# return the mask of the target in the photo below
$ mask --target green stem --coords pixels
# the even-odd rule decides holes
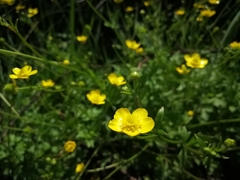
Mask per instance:
[[[183,169],[182,170],[183,172],[190,177],[195,180],[202,180],[202,179],[197,177],[189,172]]]
[[[19,113],[15,110],[15,109],[3,95],[4,94],[0,93],[0,97],[4,102],[12,111],[17,117],[20,117]]]
[[[187,125],[186,124],[187,128],[191,129],[200,127],[214,125],[218,124],[233,123],[240,123],[240,119],[225,119],[227,120],[212,121],[200,124],[193,124]]]
[[[70,55],[74,53],[75,52],[74,48],[75,32],[74,33],[75,25],[75,0],[71,0],[70,16],[70,31],[72,38],[71,36],[72,41],[70,51],[71,51]]]
[[[90,0],[86,0],[87,3],[94,12],[104,21],[107,22],[107,20],[103,17],[101,13],[99,13],[95,7],[91,4],[92,3],[88,1]]]
[[[119,163],[116,163],[103,167],[92,169],[87,170],[86,172],[93,173],[102,171],[108,169],[115,167],[119,165]]]

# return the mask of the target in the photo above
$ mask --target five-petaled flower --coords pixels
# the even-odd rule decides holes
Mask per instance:
[[[240,49],[240,42],[235,41],[231,43],[230,46],[232,49]]]
[[[126,108],[120,108],[115,112],[114,119],[112,120],[108,123],[108,127],[114,131],[124,133],[130,136],[136,136],[142,133],[146,133],[152,130],[155,124],[152,118],[150,117],[148,117],[148,113],[146,109],[142,108],[139,108],[135,110],[131,115],[130,111]]]
[[[32,67],[28,65],[24,66],[24,67],[20,69],[21,68],[13,68],[12,70],[14,74],[10,74],[9,77],[12,79],[28,79],[29,77],[30,76],[35,74],[39,71],[35,70],[32,70]]]
[[[87,41],[88,37],[84,35],[81,35],[76,37],[77,41],[84,43]]]
[[[100,94],[100,91],[98,90],[93,90],[91,91],[86,95],[89,101],[93,104],[102,105],[100,104],[105,104],[106,95],[104,94]]]
[[[216,14],[216,11],[215,10],[205,9],[206,10],[201,10],[200,12],[201,16],[207,17],[211,17]]]
[[[37,13],[38,15],[38,8],[28,8],[28,17],[30,17],[30,18],[36,15]]]
[[[188,67],[195,68],[204,68],[207,63],[208,65],[208,60],[206,59],[201,58],[199,54],[197,53],[193,53],[192,55],[186,54],[184,56],[185,62],[186,60],[186,64]]]
[[[122,76],[116,77],[118,76],[114,73],[111,73],[108,77],[108,79],[112,85],[120,86],[126,84],[126,81],[124,81],[124,77]]]
[[[74,151],[76,147],[76,143],[73,141],[67,141],[64,145],[64,150],[67,152],[73,152]]]
[[[82,171],[83,171],[84,167],[84,163],[81,163],[77,164],[77,165],[75,169],[75,172],[78,173]]]
[[[5,3],[9,5],[13,5],[15,1],[16,0],[0,0],[0,4],[5,4]]]
[[[176,14],[180,16],[185,14],[185,10],[183,9],[179,9],[175,11],[175,15]]]
[[[43,87],[53,87],[55,83],[50,79],[46,80],[42,80],[41,83]]]
[[[176,70],[179,74],[186,74],[190,72],[190,71],[186,66],[185,64],[182,64],[181,67],[177,67]]]

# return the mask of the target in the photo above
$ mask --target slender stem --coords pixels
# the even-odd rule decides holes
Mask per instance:
[[[101,171],[115,167],[119,165],[119,163],[116,163],[103,167],[92,169],[87,170],[86,172],[93,173]]]
[[[189,172],[183,169],[181,170],[190,177],[195,180],[202,180],[202,179],[197,177]]]
[[[19,113],[15,110],[15,109],[3,95],[4,94],[0,93],[0,97],[4,102],[12,111],[17,117],[20,117]]]
[[[71,0],[70,15],[70,29],[71,37],[72,41],[70,49],[71,52],[70,55],[74,53],[75,52],[74,47],[75,31],[74,33],[75,25],[75,0]]]
[[[107,22],[107,20],[103,17],[101,13],[99,13],[95,7],[91,4],[92,3],[88,1],[90,0],[86,0],[87,3],[94,12],[104,21]]]

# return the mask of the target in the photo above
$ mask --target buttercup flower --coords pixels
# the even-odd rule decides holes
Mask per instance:
[[[150,5],[150,2],[148,1],[143,1],[143,3],[146,7]]]
[[[77,38],[77,41],[84,43],[87,41],[88,37],[84,35],[79,35],[81,36],[77,36],[76,40]]]
[[[188,116],[193,116],[194,115],[194,111],[190,110],[187,112]]]
[[[15,1],[16,0],[0,0],[0,4],[5,4],[5,3],[9,5],[13,5]]]
[[[67,59],[66,58],[63,62],[64,65],[69,65],[70,63],[71,62]]]
[[[38,8],[28,8],[28,17],[30,17],[30,18],[36,15],[37,13],[38,15]]]
[[[131,115],[130,111],[126,108],[120,108],[115,112],[114,119],[112,120],[108,123],[108,127],[114,131],[124,133],[130,136],[136,136],[142,133],[146,133],[152,130],[155,124],[152,118],[150,117],[148,117],[148,113],[146,109],[142,108],[139,108],[135,110]]]
[[[67,141],[64,146],[64,150],[67,152],[73,152],[74,151],[76,147],[76,143],[73,141]]]
[[[127,12],[132,12],[134,10],[133,7],[129,6],[124,10]]]
[[[93,104],[102,105],[100,104],[105,104],[106,95],[104,94],[100,94],[100,91],[98,90],[92,90],[91,92],[86,95],[89,101]]]
[[[141,47],[140,47],[134,51],[138,52],[136,53],[141,53],[145,50]]]
[[[55,83],[50,79],[46,80],[42,80],[41,83],[43,87],[53,87]]]
[[[175,10],[175,14],[179,15],[180,16],[185,14],[185,10],[184,9],[180,9],[176,11]]]
[[[205,9],[206,10],[201,10],[200,12],[201,16],[210,17],[211,17],[216,14],[216,11],[215,10]]]
[[[39,71],[35,70],[32,71],[32,67],[28,65],[24,66],[22,69],[18,68],[13,68],[12,70],[14,74],[10,74],[9,77],[12,79],[28,79],[29,77],[30,76],[35,74]]]
[[[118,76],[114,73],[111,73],[108,77],[108,79],[112,85],[120,86],[127,83],[126,82],[125,80],[124,82],[124,77],[122,76],[116,77]]]
[[[196,8],[200,9],[204,9],[205,8],[204,5],[198,3],[194,3],[193,6]]]
[[[220,0],[209,0],[207,1],[211,4],[219,4],[220,2]]]
[[[200,58],[200,55],[197,53],[193,53],[192,55],[186,54],[185,53],[184,58],[188,67],[197,68],[204,68],[205,66],[208,62],[208,60],[206,59]]]
[[[124,1],[123,0],[112,0],[116,3],[120,3]]]
[[[75,171],[77,173],[81,172],[84,168],[84,163],[80,163],[78,164],[77,165]]]
[[[240,42],[237,42],[235,41],[231,43],[230,46],[232,49],[240,49]]]
[[[17,12],[25,8],[25,6],[23,5],[17,5],[15,9],[16,9]]]
[[[182,64],[181,67],[177,67],[176,70],[179,74],[186,74],[190,72],[189,68],[188,70],[185,64]]]
[[[126,46],[130,49],[137,50],[141,45],[142,44],[135,42],[137,41],[131,40],[126,40],[125,42]]]

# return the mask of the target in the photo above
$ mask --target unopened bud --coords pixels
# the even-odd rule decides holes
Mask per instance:
[[[140,76],[138,72],[135,71],[130,74],[131,79],[138,79]]]
[[[224,142],[225,146],[230,147],[232,147],[236,145],[236,144],[235,140],[231,139],[232,138],[227,138]]]

